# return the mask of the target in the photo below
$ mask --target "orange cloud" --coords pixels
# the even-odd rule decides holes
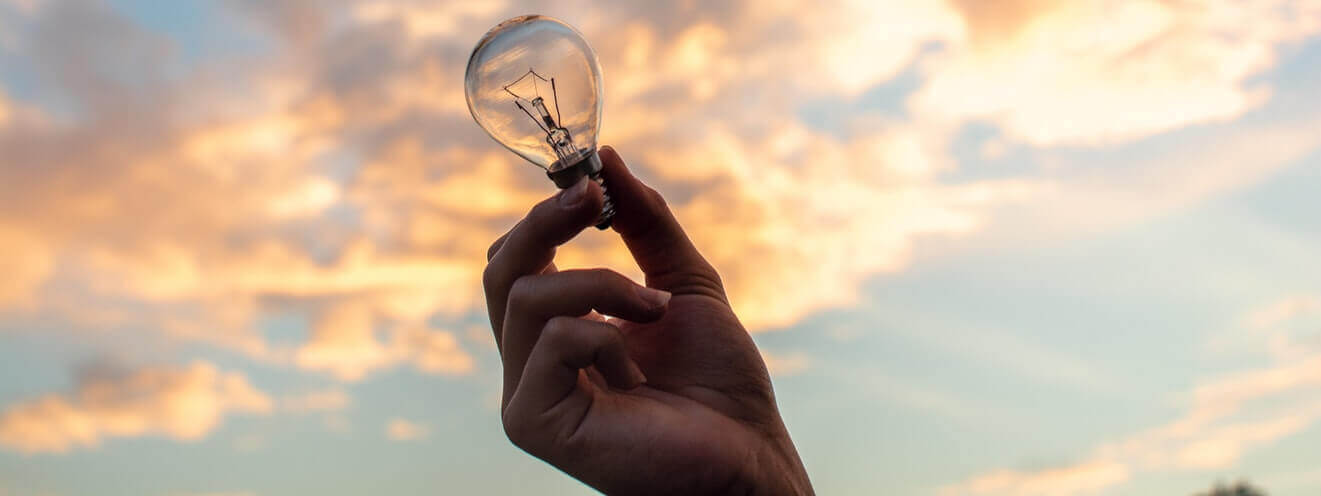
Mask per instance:
[[[769,372],[774,376],[787,376],[797,374],[809,368],[811,360],[806,354],[794,352],[782,354],[778,353],[772,353],[765,350],[761,350],[761,354]]]
[[[939,493],[943,495],[1003,495],[1026,496],[1056,496],[1074,494],[1088,494],[1125,481],[1130,477],[1129,469],[1121,463],[1099,461],[1029,473],[1013,471],[999,471],[982,476],[962,484],[943,488]]]
[[[392,418],[386,425],[385,432],[388,439],[401,442],[416,441],[424,439],[430,435],[431,428],[424,424],[415,422],[400,418]]]
[[[1225,426],[1206,434],[1182,447],[1174,455],[1173,465],[1181,468],[1200,469],[1213,469],[1231,466],[1250,447],[1277,440],[1300,432],[1315,420],[1316,414],[1301,413],[1297,415],[1288,415],[1263,421]]]
[[[181,368],[147,368],[123,377],[93,378],[83,382],[72,396],[49,395],[17,404],[7,409],[0,418],[0,445],[26,453],[55,453],[98,446],[105,438],[155,435],[188,441],[202,439],[219,425],[225,416],[232,413],[266,414],[273,410],[273,401],[263,392],[254,388],[240,372],[220,372],[214,365],[200,361]]]
[[[295,362],[303,369],[325,371],[344,381],[360,381],[372,371],[393,366],[401,362],[411,362],[418,371],[434,374],[462,374],[470,372],[474,366],[474,360],[460,346],[457,339],[450,332],[411,327],[399,327],[389,330],[394,335],[389,344],[377,338],[383,332],[377,327],[385,321],[369,306],[359,301],[352,300],[331,305],[314,325],[310,339],[295,352]]]
[[[436,37],[448,37],[457,34],[467,23],[478,20],[484,20],[505,10],[507,4],[502,1],[464,2],[449,2],[438,4],[423,4],[415,2],[369,1],[358,3],[352,7],[352,15],[355,20],[364,23],[390,23],[399,25],[410,37],[422,39]]]
[[[736,311],[753,330],[788,325],[810,312],[853,304],[861,281],[873,274],[901,269],[908,263],[914,241],[926,236],[958,236],[979,229],[989,208],[1022,199],[1034,186],[1018,181],[992,181],[955,186],[940,185],[934,178],[947,165],[911,130],[894,129],[861,136],[847,142],[788,123],[755,140],[745,139],[717,126],[701,140],[689,142],[680,151],[642,155],[650,163],[699,164],[703,166],[662,168],[657,174],[701,192],[685,202],[675,202],[674,208],[703,252],[721,270]]]
[[[474,359],[460,347],[457,339],[452,333],[444,331],[431,331],[423,329],[397,331],[396,336],[395,348],[420,371],[433,374],[444,374],[453,375],[470,373],[474,367]]]
[[[979,44],[991,44],[1016,37],[1034,21],[1058,7],[1063,6],[1067,3],[1056,0],[1003,0],[993,4],[974,0],[950,0],[950,4],[959,11],[966,25],[966,29],[972,42]]]
[[[6,275],[0,282],[0,310],[7,308],[26,308],[35,304],[34,294],[39,286],[48,276],[54,265],[54,258],[40,237],[0,223],[0,243],[5,247],[5,256],[0,259],[0,272]]]
[[[295,360],[300,367],[315,370],[327,370],[343,380],[352,381],[359,380],[372,370],[387,365],[392,361],[388,351],[377,339],[371,309],[361,304],[347,303],[331,307],[314,325],[311,337],[297,352]]]
[[[25,118],[3,99],[8,118],[0,127],[0,161],[25,165],[0,169],[0,239],[13,255],[1,262],[0,308],[61,317],[87,327],[130,326],[158,329],[170,338],[197,340],[266,361],[356,380],[404,362],[428,373],[461,374],[474,363],[448,332],[427,328],[431,318],[460,320],[481,312],[480,276],[486,246],[552,189],[538,172],[490,142],[467,116],[460,78],[472,41],[504,11],[498,6],[357,3],[342,20],[314,5],[242,8],[286,43],[242,67],[201,67],[178,78],[143,69],[141,87],[124,88],[99,66],[80,67],[77,53],[45,53],[52,80],[82,112],[56,123]],[[804,11],[789,3],[744,2],[699,12],[668,4],[621,5],[583,16],[579,25],[598,49],[608,77],[603,141],[618,145],[632,167],[666,193],[694,239],[722,272],[737,310],[753,331],[789,326],[813,312],[853,304],[866,278],[907,266],[919,239],[975,234],[1000,206],[1030,200],[1110,213],[1127,208],[1139,216],[1154,199],[1203,195],[1251,179],[1226,159],[1191,182],[1182,168],[1166,175],[1190,193],[1167,196],[1158,184],[1137,193],[1148,202],[1136,207],[1128,187],[1097,191],[1044,180],[1006,179],[946,184],[942,176],[960,166],[950,154],[950,127],[972,120],[994,121],[1011,140],[1044,145],[1123,139],[1240,113],[1252,103],[1241,81],[1269,66],[1275,46],[1311,32],[1307,24],[1251,2],[1241,14],[1280,29],[1243,32],[1222,68],[1212,70],[1198,54],[1220,46],[1208,32],[1254,25],[1223,20],[1237,15],[1224,5],[1193,12],[1179,5],[1132,2],[1117,12],[1127,22],[1114,26],[1086,17],[1090,4],[1025,2],[966,23],[969,2],[845,2]],[[868,114],[850,122],[845,133],[828,133],[800,123],[793,112],[820,97],[851,99],[915,64],[924,80],[904,122]],[[622,246],[605,236],[588,233],[560,252],[565,266],[605,265],[636,274]],[[270,345],[255,324],[263,314],[292,307],[317,316],[306,342],[287,347]],[[139,40],[105,56],[126,66],[156,55],[149,35],[107,19],[114,39]],[[1041,59],[1061,64],[1025,88],[1012,79]],[[1176,92],[1156,113],[1116,103],[1118,98],[1147,103]],[[72,7],[41,12],[56,27]],[[207,77],[214,72],[240,74],[223,85]]]
[[[339,389],[329,389],[320,391],[315,391],[283,397],[280,402],[280,408],[285,411],[296,413],[331,411],[342,410],[350,404],[351,400],[347,393]]]
[[[1248,85],[1248,79],[1275,64],[1276,47],[1321,31],[1321,9],[1308,3],[1279,0],[1257,0],[1246,2],[1165,2],[1153,0],[1122,1],[1016,2],[994,16],[983,16],[986,9],[972,6],[977,2],[955,2],[962,7],[974,37],[954,40],[950,51],[926,66],[926,83],[910,100],[910,108],[921,119],[961,122],[972,120],[994,122],[1010,140],[1040,146],[1109,144],[1133,140],[1193,124],[1230,120],[1263,103],[1270,94],[1266,85]]]

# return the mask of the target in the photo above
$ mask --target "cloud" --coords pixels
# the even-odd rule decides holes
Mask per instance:
[[[953,41],[949,52],[925,65],[926,81],[910,101],[910,108],[919,118],[955,122],[982,121],[994,123],[1011,141],[1039,146],[1103,145],[1134,140],[1190,125],[1231,120],[1262,104],[1270,95],[1269,87],[1249,80],[1275,65],[1278,47],[1319,32],[1321,10],[1311,3],[1282,0],[1256,0],[1244,2],[1165,2],[1152,0],[1088,1],[1068,2],[1014,1],[990,16],[979,2],[956,1],[967,19],[967,35]]]
[[[226,4],[241,14],[243,18],[296,46],[303,47],[325,34],[330,16],[316,5],[315,0],[288,0],[280,2],[267,2],[259,0],[237,0]]]
[[[1305,109],[1301,116],[1241,124],[1202,131],[1193,139],[1177,141],[1130,160],[1115,160],[1108,152],[1092,155],[1063,154],[1058,156],[1044,154],[1043,164],[1052,164],[1034,178],[1033,187],[1022,202],[1008,205],[997,211],[995,220],[976,246],[1004,242],[1027,245],[1085,234],[1097,234],[1190,208],[1227,193],[1260,184],[1286,168],[1297,165],[1321,146],[1313,137],[1312,129],[1321,124],[1321,109]]]
[[[192,61],[178,57],[165,39],[108,9],[83,2],[31,10],[23,56],[45,93],[30,103],[1,98],[0,162],[16,165],[0,169],[0,238],[14,255],[1,263],[0,309],[86,328],[153,329],[169,339],[195,340],[264,361],[356,381],[403,363],[427,373],[464,374],[474,363],[448,330],[481,311],[480,275],[485,247],[553,188],[533,169],[486,139],[466,114],[460,78],[473,40],[509,10],[498,5],[358,2],[332,9],[315,3],[232,3],[237,14],[273,37],[268,50],[234,60]],[[1142,199],[1205,196],[1275,169],[1237,167],[1245,160],[1221,160],[1199,169],[1196,182],[1169,156],[1109,179],[1115,188],[1093,188],[1095,177],[946,179],[963,165],[951,155],[951,126],[988,119],[1016,142],[1045,145],[1123,140],[1189,124],[1233,117],[1256,102],[1242,82],[1269,67],[1277,46],[1309,33],[1310,11],[1248,7],[1241,16],[1220,6],[1192,12],[1178,4],[1125,3],[1115,26],[1086,18],[1087,5],[1017,1],[987,17],[974,2],[857,2],[829,4],[803,12],[788,3],[742,2],[691,10],[679,4],[636,3],[605,6],[571,19],[593,40],[608,75],[603,141],[616,144],[636,171],[664,192],[696,242],[721,271],[736,309],[752,331],[789,327],[814,312],[857,304],[859,288],[869,277],[906,268],[923,240],[968,236],[986,229],[998,208],[1059,200],[1057,211],[1109,213]],[[905,118],[861,111],[837,131],[808,126],[796,113],[822,99],[852,100],[912,68],[921,81]],[[560,252],[564,266],[606,265],[636,275],[625,249],[608,238],[588,233]],[[265,315],[293,310],[313,317],[304,343],[272,345],[257,326]],[[1061,62],[1021,93],[1011,77],[1037,59]],[[1144,103],[1177,92],[1157,116],[1115,102],[1130,95]],[[1210,71],[1199,54],[1220,44],[1229,56],[1223,72]],[[1081,57],[1058,52],[1089,37],[1110,41]],[[77,49],[89,33],[117,41],[91,55]],[[1258,17],[1278,34],[1259,32],[1225,17]],[[1130,194],[1134,176],[1171,179]],[[1277,145],[1297,145],[1301,131],[1280,138],[1263,131]],[[1281,154],[1249,162],[1278,164],[1296,155]],[[1187,187],[1188,195],[1164,195],[1168,183]],[[1220,42],[1206,33],[1218,30],[1235,34]],[[1079,117],[1060,125],[1056,111]],[[1068,71],[1097,77],[1075,82]],[[1302,145],[1269,147],[1303,153]]]
[[[505,1],[468,2],[432,4],[413,2],[370,1],[360,2],[353,6],[352,16],[357,22],[369,24],[384,23],[401,26],[410,38],[420,39],[452,36],[459,32],[465,24],[475,21],[484,21],[506,9]]]
[[[6,246],[6,256],[0,259],[0,273],[7,274],[0,282],[0,310],[11,308],[21,309],[30,307],[36,303],[33,295],[42,282],[48,277],[53,268],[54,259],[40,237],[0,223],[0,244]]]
[[[993,5],[973,0],[951,0],[949,3],[961,16],[967,36],[971,42],[978,45],[991,44],[1017,36],[1034,21],[1053,10],[1064,5],[1064,3],[1048,0],[1004,0]]]
[[[1180,397],[1189,405],[1181,416],[1167,423],[1096,447],[1088,458],[1075,464],[1032,471],[996,470],[941,488],[943,494],[994,495],[1058,495],[1089,494],[1123,483],[1136,474],[1224,469],[1233,466],[1246,453],[1303,431],[1321,422],[1321,353],[1313,350],[1305,353],[1278,354],[1270,366],[1237,372],[1206,380]],[[1287,305],[1274,303],[1248,313],[1243,321],[1252,323],[1256,317]]]
[[[811,361],[809,357],[805,354],[797,352],[783,353],[772,353],[765,350],[761,350],[762,357],[770,373],[774,376],[784,376],[795,375],[808,369]]]
[[[984,225],[986,209],[1024,197],[1033,187],[1018,181],[990,181],[946,186],[933,180],[944,165],[931,160],[920,137],[906,128],[889,129],[843,141],[796,124],[785,124],[754,140],[742,137],[719,125],[676,152],[640,156],[643,163],[677,162],[706,164],[696,168],[661,168],[657,174],[674,182],[678,191],[696,193],[672,205],[693,239],[721,273],[736,311],[753,330],[790,325],[809,312],[854,304],[861,281],[877,273],[896,271],[908,265],[915,241],[928,237],[945,237],[969,234]],[[577,255],[572,247],[563,251],[568,265],[611,258],[600,254]]]
[[[384,366],[392,362],[389,352],[376,338],[371,310],[363,305],[350,303],[333,306],[314,324],[311,337],[297,352],[295,360],[300,367],[315,370],[327,370],[342,380],[353,381],[360,380],[367,372]]]
[[[17,9],[18,12],[26,13],[30,13],[35,10],[44,3],[44,0],[5,0],[0,2],[1,6]]]
[[[411,326],[395,327],[389,331],[393,336],[388,343],[380,339],[378,326],[384,322],[380,315],[369,306],[357,301],[350,301],[328,305],[320,319],[313,325],[311,338],[295,352],[295,362],[304,369],[326,371],[344,381],[359,381],[372,371],[404,363],[411,363],[417,371],[432,374],[456,375],[471,372],[475,361],[463,349],[452,333]]]
[[[422,440],[429,436],[431,431],[430,427],[425,424],[417,423],[401,418],[392,418],[386,425],[385,429],[386,437],[393,441],[405,442]]]
[[[1027,496],[1055,496],[1069,494],[1087,494],[1125,481],[1130,477],[1129,469],[1124,464],[1099,461],[1030,473],[1012,471],[1000,471],[985,475],[960,485],[943,488],[939,493],[943,495],[966,495],[997,494]]]
[[[1254,338],[1264,338],[1268,352],[1280,359],[1299,358],[1315,353],[1321,353],[1321,333],[1315,324],[1315,316],[1321,313],[1321,295],[1313,294],[1300,294],[1287,297],[1253,312],[1245,320]]]
[[[372,130],[416,109],[411,90],[386,99],[325,93],[316,74],[294,71],[290,74],[254,63],[221,86],[207,76],[226,67],[190,67],[179,82],[147,70],[127,85],[114,73],[142,53],[158,54],[151,37],[110,9],[74,4],[36,14],[38,36],[78,38],[71,25],[89,25],[113,38],[140,40],[106,56],[125,62],[77,67],[77,53],[61,51],[66,39],[32,56],[48,86],[78,111],[54,126],[15,118],[0,128],[0,197],[0,238],[13,248],[3,267],[10,276],[0,283],[0,307],[89,328],[156,328],[168,337],[202,341],[263,360],[354,376],[401,359],[416,361],[425,372],[458,374],[472,366],[445,335],[433,330],[411,332],[398,346],[421,346],[420,350],[351,349],[372,341],[344,329],[368,319],[387,327],[413,326],[435,314],[462,315],[480,305],[481,252],[501,227],[449,221],[442,251],[427,243],[395,243],[389,230],[401,213],[388,207],[407,198],[375,197],[360,202],[364,186],[327,173],[328,162],[344,161],[360,143],[343,136]],[[320,313],[319,301],[335,301],[337,315],[351,318],[335,330],[324,321],[297,350],[269,345],[255,324],[268,311],[295,308]],[[272,26],[308,40],[303,47],[331,60],[335,52],[315,24],[290,21]],[[441,181],[430,198],[444,200],[448,192],[480,192],[481,178],[457,173],[452,181]],[[394,71],[400,81],[424,84],[439,74],[402,65]],[[361,178],[370,187],[377,171],[388,171],[393,163],[367,167]],[[495,205],[501,216],[523,209],[516,204]],[[370,38],[386,31],[366,29],[355,38]],[[414,230],[422,237],[443,235],[436,230]],[[292,6],[288,16],[300,18],[308,13]],[[367,151],[365,161],[391,160]],[[351,362],[333,364],[337,352]],[[195,109],[203,98],[216,105]],[[379,104],[400,97],[401,104]],[[345,121],[349,112],[361,121]]]
[[[620,12],[627,30],[612,30],[610,24],[587,26],[589,34],[609,40],[594,45],[621,70],[610,73],[627,97],[672,85],[684,86],[688,91],[679,95],[710,103],[721,92],[771,93],[794,98],[799,91],[811,95],[834,94],[853,97],[896,76],[918,55],[923,45],[958,35],[960,18],[942,2],[904,1],[880,2],[844,0],[807,10],[792,2],[737,2],[704,11],[676,9],[643,17]]]
[[[1298,433],[1315,420],[1315,414],[1305,414],[1285,416],[1264,421],[1226,426],[1212,431],[1203,438],[1190,443],[1175,453],[1174,465],[1182,468],[1203,469],[1211,469],[1227,467],[1237,461],[1248,448],[1280,439]]]
[[[351,399],[346,392],[340,389],[328,389],[319,391],[313,391],[300,394],[288,395],[281,399],[280,408],[285,411],[295,413],[319,412],[336,411],[341,410],[349,406]]]
[[[192,340],[298,370],[356,382],[399,366],[442,376],[472,373],[477,364],[451,331],[481,313],[480,275],[486,246],[553,188],[533,169],[485,138],[466,113],[460,78],[474,39],[518,5],[501,3],[230,2],[263,33],[262,50],[226,60],[190,61],[171,40],[90,1],[53,4],[10,0],[0,14],[0,56],[14,56],[33,76],[37,95],[28,102],[0,92],[0,274],[0,311],[87,329],[153,329],[164,339]],[[1182,128],[1237,119],[1272,97],[1266,75],[1287,45],[1317,32],[1319,9],[1310,2],[1007,1],[828,2],[806,10],[794,2],[620,3],[564,11],[597,47],[606,75],[605,142],[617,145],[635,171],[662,191],[703,251],[721,271],[737,311],[752,331],[789,327],[815,312],[858,304],[867,279],[909,267],[924,242],[972,236],[989,228],[1030,231],[1024,240],[1141,219],[1261,180],[1316,148],[1315,120],[1238,126],[1175,150],[1117,163],[1112,154],[1020,174],[979,169],[954,155],[958,131],[970,123],[989,124],[997,135],[986,148],[1105,146],[1127,143]],[[1183,417],[1098,447],[1076,464],[1042,470],[996,470],[945,489],[962,494],[1063,494],[1101,490],[1146,472],[1226,467],[1250,451],[1315,424],[1316,411],[1307,406],[1319,382],[1314,350],[1286,338],[1268,367],[1204,381],[1189,393]],[[0,445],[27,452],[68,451],[120,436],[205,437],[230,413],[336,412],[352,403],[338,388],[272,399],[204,363],[214,378],[208,387],[193,366],[172,373],[184,379],[97,379],[66,396],[51,395],[12,406],[0,419]],[[900,404],[983,425],[986,409],[948,393],[873,374],[859,383]],[[984,336],[1026,373],[1048,363],[1053,379],[1092,387],[1106,379],[1025,343]],[[607,265],[636,275],[626,251],[609,236],[589,232],[559,252],[562,266]],[[272,343],[259,327],[265,317],[292,312],[310,316],[311,326],[300,343]],[[767,355],[773,373],[786,376],[813,364],[804,354]],[[395,441],[426,437],[429,426],[393,418],[384,429]],[[1261,335],[1276,336],[1299,303],[1263,311]],[[823,126],[801,114],[824,100],[849,107]],[[865,109],[912,84],[901,110]],[[996,216],[1014,208],[1032,211],[1009,226]],[[344,417],[326,413],[327,428],[348,429]],[[1301,408],[1274,410],[1275,399]]]
[[[1221,412],[1193,409],[1177,420],[1158,428],[1112,443],[1100,446],[1086,461],[1071,465],[1031,471],[997,470],[970,478],[962,482],[945,486],[940,489],[941,494],[984,495],[1061,495],[1091,494],[1127,481],[1136,473],[1224,469],[1232,466],[1248,451],[1301,432],[1321,420],[1321,402],[1305,403],[1299,408],[1297,399],[1290,402],[1292,408],[1271,412],[1260,420],[1224,420],[1231,415]],[[1316,397],[1316,390],[1301,392],[1291,391],[1296,395]],[[1233,405],[1229,410],[1237,410],[1240,405]]]
[[[420,371],[433,374],[447,374],[451,375],[466,374],[474,369],[474,359],[460,347],[454,334],[444,331],[431,331],[423,329],[415,329],[397,333],[395,347]]]
[[[8,408],[0,418],[0,445],[25,453],[61,453],[73,449],[97,447],[104,439],[116,437],[163,436],[185,441],[194,441],[204,438],[220,424],[225,416],[233,413],[266,414],[273,410],[273,402],[267,394],[253,387],[241,373],[220,371],[212,364],[199,361],[184,367],[146,368],[121,377],[87,377],[79,385],[76,391],[67,396],[53,394],[22,402]]]
[[[1321,295],[1311,294],[1298,294],[1287,297],[1254,311],[1246,317],[1246,322],[1252,330],[1267,330],[1298,317],[1315,313],[1321,309]]]
[[[438,316],[457,319],[481,308],[480,275],[486,245],[551,189],[531,169],[485,141],[467,117],[456,72],[466,60],[476,21],[399,39],[400,8],[363,5],[357,17],[330,35],[312,13],[279,15],[309,18],[308,22],[262,24],[300,42],[245,73],[235,89],[216,87],[201,76],[215,68],[198,68],[186,93],[228,103],[192,109],[181,85],[147,76],[135,86],[120,86],[104,65],[71,74],[73,53],[51,52],[43,59],[56,86],[67,86],[71,99],[89,109],[87,116],[56,128],[23,127],[6,133],[5,153],[31,163],[31,169],[5,171],[13,204],[42,212],[41,217],[8,215],[23,239],[24,271],[4,288],[4,302],[89,323],[157,328],[173,338],[200,340],[273,363],[286,363],[352,380],[407,360],[427,372],[460,373],[473,367],[447,335],[399,331]],[[704,84],[684,76],[716,70],[735,52],[774,39],[776,18],[759,17],[755,29],[726,32],[712,23],[660,25],[641,18],[644,36],[627,38],[629,50],[615,51],[609,41],[623,31],[600,32],[606,64],[623,67],[660,49],[663,65],[618,72],[613,132],[641,174],[662,173],[684,219],[706,219],[724,210],[734,214],[724,223],[688,221],[691,230],[725,273],[734,299],[753,330],[790,324],[810,311],[853,302],[856,285],[869,273],[904,266],[912,237],[964,233],[979,225],[979,209],[1004,197],[995,185],[940,186],[932,180],[943,165],[913,130],[891,129],[848,142],[789,122],[766,136],[749,135],[744,122],[720,123],[729,108],[690,95],[714,97],[748,90],[770,97],[820,77],[764,85],[775,58],[766,56],[750,72],[719,72]],[[293,349],[273,348],[254,328],[261,314],[288,307],[310,308],[317,315],[307,341]],[[52,11],[42,24],[52,30],[75,19],[135,39],[151,39],[107,11]],[[565,251],[566,262],[631,268],[622,245],[590,242]],[[689,150],[679,159],[709,162],[710,175],[695,178],[663,166],[670,149]],[[813,171],[809,154],[818,152],[839,163],[880,161],[885,167]],[[834,12],[809,19],[794,39],[805,43],[848,13]],[[640,135],[657,106],[668,107],[663,139]],[[693,119],[713,137],[674,148]],[[327,172],[328,165],[348,160],[356,165],[349,180]],[[809,247],[791,247],[786,238],[795,232],[820,241]],[[923,34],[896,47],[896,61],[910,56]],[[853,213],[817,193],[838,188]],[[129,96],[115,100],[132,111],[103,106],[108,91]],[[873,73],[848,84],[868,84],[887,75]],[[776,267],[778,271],[754,277],[751,267]],[[822,274],[809,269],[822,260],[834,260]],[[879,220],[896,227],[891,231],[866,228]],[[168,95],[169,106],[144,96],[148,93]],[[766,175],[746,166],[765,161]],[[130,44],[125,53],[153,50]],[[408,4],[409,12],[428,9],[421,4]],[[858,16],[870,6],[848,6]],[[318,60],[315,71],[299,60]],[[67,175],[31,171],[71,170]],[[797,191],[786,180],[803,181]]]

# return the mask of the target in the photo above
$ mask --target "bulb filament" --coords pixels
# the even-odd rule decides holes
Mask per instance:
[[[516,106],[531,118],[546,135],[545,141],[552,148],[559,160],[558,166],[572,165],[578,157],[579,151],[572,141],[572,137],[567,129],[560,124],[562,122],[554,78],[547,78],[539,74],[530,68],[528,72],[509,84],[503,87],[504,91],[514,97]],[[555,113],[553,117],[539,91],[538,80],[544,83],[549,83],[555,108]],[[532,98],[517,94],[510,88],[531,77],[533,93]],[[535,110],[535,116],[529,108]]]

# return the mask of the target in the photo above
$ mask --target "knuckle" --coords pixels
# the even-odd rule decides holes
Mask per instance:
[[[511,286],[508,295],[508,306],[511,308],[521,308],[528,304],[536,295],[536,278],[533,276],[524,276],[515,280]]]
[[[543,200],[531,208],[524,222],[527,228],[534,228],[545,223],[537,219],[548,219],[556,217],[559,212],[558,199],[558,195]]]
[[[526,219],[522,219],[491,243],[487,251],[487,258],[488,262],[494,259],[495,257],[508,242],[512,235],[524,226]]]
[[[512,408],[506,408],[502,415],[502,426],[507,438],[515,445],[521,448],[527,449],[531,440],[529,438],[529,430],[526,423],[522,421]]]
[[[627,279],[621,274],[608,268],[593,268],[584,271],[591,284],[596,287],[603,286],[617,286]]]
[[[482,276],[483,286],[488,292],[500,285],[503,279],[501,271],[494,265],[489,264],[484,268]]]
[[[541,339],[545,340],[550,344],[562,345],[571,342],[577,338],[577,334],[575,331],[576,324],[580,320],[574,317],[558,316],[548,320],[543,329]]]
[[[562,317],[552,318],[543,328],[541,339],[545,341],[548,351],[557,355],[563,359],[575,363],[585,361],[604,345],[603,339],[609,337],[602,335],[592,323],[588,323],[576,317]]]
[[[723,292],[724,288],[723,281],[718,271],[707,262],[703,261],[700,271],[702,274],[715,289],[718,289]]]
[[[648,199],[654,206],[655,208],[662,209],[667,209],[668,207],[666,200],[657,190],[649,186],[644,186],[644,193]]]
[[[592,348],[602,353],[612,353],[622,355],[627,355],[627,350],[623,339],[620,333],[614,330],[605,330],[605,332],[596,332],[591,338],[592,344]]]

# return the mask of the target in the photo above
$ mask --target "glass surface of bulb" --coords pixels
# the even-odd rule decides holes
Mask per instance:
[[[567,24],[550,17],[531,15],[510,19],[493,28],[479,41],[470,58],[465,75],[465,91],[468,105],[474,119],[497,141],[518,155],[551,173],[576,165],[586,158],[594,158],[602,110],[602,78],[595,53],[579,33]]]

